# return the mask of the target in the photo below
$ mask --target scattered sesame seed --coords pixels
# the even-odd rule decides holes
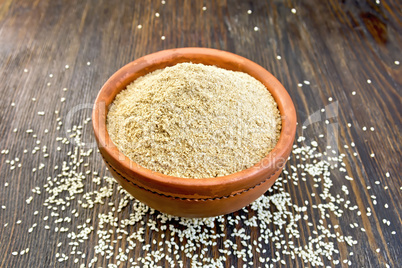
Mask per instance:
[[[298,83],[298,87],[302,87],[304,85],[302,83]]]
[[[365,126],[361,129],[364,131],[368,130],[367,129],[367,127]]]
[[[372,153],[371,152],[370,157],[374,158],[372,157],[375,157],[375,155],[376,154]]]
[[[356,91],[352,91],[352,95],[356,95]]]
[[[61,102],[65,102],[66,98],[62,97],[61,100]]]
[[[24,71],[26,74],[28,71],[28,69],[25,68]]]
[[[164,259],[173,267],[180,266],[180,250],[192,258],[189,265],[195,266],[202,261],[216,267],[222,266],[230,254],[241,260],[245,260],[246,265],[253,266],[253,258],[262,258],[265,262],[274,261],[273,258],[256,255],[260,250],[267,253],[266,246],[272,242],[275,248],[276,262],[286,265],[285,259],[281,259],[282,255],[292,255],[292,259],[298,256],[313,266],[322,266],[322,256],[334,256],[339,253],[336,245],[341,242],[353,247],[357,242],[353,237],[330,232],[331,228],[324,220],[334,214],[339,218],[343,213],[340,204],[351,210],[359,209],[343,197],[333,194],[331,171],[335,167],[321,160],[322,155],[316,154],[320,149],[317,141],[311,141],[311,147],[294,145],[292,156],[300,160],[300,164],[284,170],[282,175],[269,190],[269,195],[264,195],[242,210],[251,214],[235,214],[203,219],[193,219],[179,218],[156,212],[132,197],[126,192],[110,177],[100,177],[101,171],[92,171],[90,156],[93,150],[85,151],[81,138],[81,127],[75,126],[69,132],[76,142],[68,154],[68,161],[53,166],[55,175],[45,178],[46,183],[43,187],[46,198],[44,205],[49,211],[49,216],[43,217],[43,221],[51,220],[59,224],[54,230],[60,236],[64,235],[67,242],[56,244],[60,251],[71,246],[69,254],[86,259],[84,241],[97,237],[94,245],[96,254],[104,256],[108,259],[114,257],[122,264],[129,261],[127,256],[139,246],[145,255],[135,260],[130,260],[132,266],[155,267],[153,260]],[[301,236],[299,226],[315,226],[309,221],[309,215],[304,214],[309,208],[321,212],[324,217],[316,224],[324,231],[322,235],[315,231],[305,245],[283,240],[284,234],[299,240]],[[300,206],[294,204],[284,185],[288,183],[311,183],[317,193],[311,193],[312,201],[306,201]],[[99,213],[92,221],[98,225],[95,231],[90,218],[84,218],[80,208],[89,209],[103,204],[108,211]],[[235,228],[241,220],[248,228],[260,226],[260,234],[258,238],[251,237],[244,228],[239,229]],[[219,249],[220,255],[216,260],[205,256],[212,246],[219,247],[220,243],[224,245]],[[179,257],[171,260],[154,246],[168,244],[168,252]],[[55,254],[58,261],[65,261],[68,256],[62,252]],[[225,237],[227,228],[233,228],[232,238],[220,240]],[[346,166],[342,155],[338,158],[339,170]],[[147,242],[144,236],[144,232],[157,234]],[[338,193],[349,194],[348,187],[344,184]],[[90,266],[96,266],[96,255],[88,261]],[[89,191],[85,185],[92,182],[96,189]],[[134,211],[128,213],[122,211],[127,206]],[[32,192],[39,195],[41,189],[34,188]],[[56,141],[65,144],[65,136]],[[64,225],[73,221],[81,225]],[[43,148],[39,147],[33,151],[41,153]],[[297,142],[303,142],[305,137],[300,136]],[[353,223],[350,228],[358,228],[357,223]],[[46,230],[51,230],[50,225],[43,225]],[[138,230],[131,231],[133,226],[139,226]],[[36,223],[28,231],[33,233]],[[354,180],[349,175],[344,177],[348,180]],[[121,245],[122,241],[128,244],[126,248]],[[116,194],[120,195],[116,199],[110,197]],[[32,201],[33,197],[28,197],[27,203]],[[321,206],[322,200],[326,200],[325,206]],[[342,260],[350,265],[351,260]],[[48,150],[44,148],[43,158]],[[44,164],[39,162],[38,170]],[[340,260],[332,260],[335,265]],[[195,254],[200,249],[201,255]],[[305,85],[311,83],[304,80]],[[384,224],[392,224],[386,220]],[[61,123],[61,117],[56,121]],[[80,262],[77,257],[74,262]],[[58,152],[62,148],[57,146]],[[34,215],[40,213],[35,210]],[[334,229],[340,227],[335,224]],[[239,245],[245,247],[240,250]],[[275,243],[282,240],[283,243]]]
[[[255,26],[254,29],[254,31],[259,31],[259,27]]]
[[[371,80],[369,78],[367,81],[368,84],[371,84]]]
[[[277,59],[280,60],[281,60],[281,56],[279,55],[277,55]]]
[[[202,9],[204,11],[208,10],[206,9],[208,8],[204,6]]]
[[[252,10],[248,10],[247,12],[248,14],[252,14]]]
[[[292,8],[291,11],[293,14],[296,14],[296,9],[294,8]]]
[[[92,63],[88,61],[87,64],[87,66],[90,66],[91,64]],[[138,28],[140,28],[143,26],[139,25],[140,26],[142,26]]]
[[[159,13],[155,13],[156,18],[157,17],[160,17],[160,14]]]
[[[400,65],[400,62],[396,60],[397,61],[394,61],[395,66],[396,65]]]
[[[65,69],[69,69],[71,67],[69,65],[65,65]]]
[[[310,82],[306,80],[304,80],[304,84],[309,85],[310,85]]]
[[[165,36],[161,36],[161,40],[165,40],[166,37]]]

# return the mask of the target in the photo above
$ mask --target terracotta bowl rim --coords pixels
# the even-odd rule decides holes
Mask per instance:
[[[146,185],[157,184],[155,185],[183,188],[191,188],[199,186],[203,187],[213,187],[219,185],[237,183],[243,180],[249,180],[264,173],[271,174],[273,170],[277,171],[282,168],[286,162],[293,143],[296,130],[296,114],[294,105],[287,91],[277,79],[268,71],[256,63],[241,56],[228,52],[216,49],[196,47],[186,47],[159,51],[139,58],[127,64],[114,73],[105,83],[101,89],[95,101],[92,118],[94,132],[99,148],[102,148],[102,153],[107,155],[112,162],[122,168],[130,174],[135,174],[150,181]],[[249,168],[229,175],[212,178],[200,178],[200,179],[176,177],[163,174],[153,171],[139,165],[120,152],[109,137],[106,126],[106,120],[101,120],[107,116],[107,109],[103,110],[96,108],[104,98],[107,90],[117,81],[122,81],[127,76],[128,70],[132,68],[136,65],[151,65],[156,63],[161,59],[167,59],[177,56],[191,55],[216,57],[226,61],[233,61],[233,65],[243,64],[244,68],[262,73],[266,80],[264,84],[268,83],[273,88],[277,90],[277,96],[274,96],[281,114],[282,120],[282,128],[280,137],[278,142],[272,151],[258,163]]]

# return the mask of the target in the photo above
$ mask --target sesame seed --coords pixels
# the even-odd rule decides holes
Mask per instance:
[[[160,17],[160,14],[159,13],[155,13],[156,18],[157,17]]]
[[[296,9],[294,8],[292,8],[291,11],[293,14],[296,14]]]
[[[400,65],[400,62],[396,60],[397,61],[394,61],[395,66],[396,65]]]
[[[259,31],[259,27],[255,26],[254,29],[254,31]]]
[[[165,40],[166,37],[165,36],[161,36],[161,40]]]
[[[371,80],[369,78],[367,81],[368,84],[371,84]]]
[[[304,80],[304,84],[309,85],[310,85],[310,82],[306,80]]]
[[[208,10],[206,9],[208,8],[204,6],[202,9],[204,11]]]
[[[247,12],[248,14],[252,14],[252,10],[248,10]]]
[[[184,265],[180,252],[189,257],[188,266],[222,267],[229,255],[237,261],[244,261],[246,267],[254,266],[253,260],[286,264],[289,257],[293,259],[298,257],[313,267],[322,266],[321,261],[322,256],[339,256],[338,244],[343,243],[351,247],[357,243],[353,236],[342,235],[338,225],[332,226],[324,220],[333,216],[341,217],[346,210],[357,210],[357,215],[362,215],[358,207],[344,197],[353,193],[346,184],[339,189],[332,186],[332,171],[336,166],[339,171],[343,171],[347,165],[345,155],[335,159],[339,167],[322,160],[326,146],[321,148],[318,140],[311,140],[302,146],[296,143],[290,156],[296,158],[298,163],[285,168],[267,195],[261,196],[249,206],[237,213],[205,219],[189,219],[175,217],[157,212],[136,200],[121,188],[112,177],[97,175],[103,174],[106,169],[95,169],[91,157],[92,149],[88,151],[84,145],[84,125],[71,127],[66,137],[61,135],[55,141],[56,145],[46,147],[38,146],[32,151],[39,152],[34,157],[41,157],[32,162],[39,175],[50,169],[50,174],[43,176],[44,184],[32,190],[34,196],[43,192],[44,203],[48,216],[41,210],[32,209],[35,216],[41,211],[41,217],[34,218],[42,221],[43,225],[35,223],[28,229],[29,234],[38,225],[57,233],[63,243],[57,243],[56,261],[65,262],[70,256],[77,264],[81,258],[83,263],[98,267],[97,256],[116,263],[107,267],[117,267],[129,262],[128,266],[141,267],[154,267],[159,260],[166,261],[168,267],[179,267]],[[299,204],[293,202],[294,198],[287,190],[289,183],[312,187],[311,200]],[[309,239],[304,242],[302,229],[317,225],[318,231],[313,231]],[[309,213],[310,209],[322,215],[321,219],[313,224]],[[63,161],[55,163],[51,162],[63,147]],[[264,256],[270,243],[275,249],[275,255],[268,257]],[[135,259],[128,256],[137,250],[143,251],[143,256]],[[217,258],[206,257],[213,248],[220,252]],[[256,239],[249,232],[250,228],[258,228],[259,235]],[[89,208],[98,211],[94,218],[87,218]],[[93,248],[94,256],[85,256],[86,246]],[[62,124],[65,112],[60,108],[60,116],[56,122]],[[350,227],[365,232],[358,224],[348,222]],[[296,141],[303,143],[307,138],[300,135]],[[352,182],[351,174],[346,173],[345,179]],[[69,139],[75,139],[75,144],[66,145]],[[245,228],[236,228],[240,222],[244,223]],[[165,248],[168,253],[177,257],[171,258],[164,253]],[[29,197],[26,203],[33,203],[33,197]],[[390,225],[391,221],[385,220],[383,224]],[[333,259],[334,266],[341,261]],[[29,248],[16,252],[28,252]],[[350,265],[351,260],[342,260]],[[350,146],[355,147],[353,141]],[[323,235],[320,231],[325,230]]]

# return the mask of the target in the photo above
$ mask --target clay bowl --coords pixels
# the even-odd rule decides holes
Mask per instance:
[[[95,102],[92,116],[94,133],[102,156],[114,178],[134,197],[151,207],[165,213],[178,216],[191,217],[208,217],[230,213],[240,209],[254,201],[271,187],[281,172],[290,154],[296,131],[296,114],[293,102],[285,89],[277,79],[261,66],[245,58],[231,53],[213,49],[201,48],[181,48],[162,51],[142,57],[124,66],[109,78],[100,91]],[[109,106],[120,91],[137,78],[155,70],[183,62],[202,63],[206,65],[214,65],[225,69],[245,72],[262,82],[272,94],[278,105],[282,119],[282,128],[280,138],[276,146],[261,162],[250,168],[230,175],[213,178],[197,179],[173,177],[154,172],[139,165],[129,159],[118,150],[109,137],[106,126],[106,118]]]

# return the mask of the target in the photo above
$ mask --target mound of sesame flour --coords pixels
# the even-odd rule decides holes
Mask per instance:
[[[246,73],[230,71],[213,66],[189,63],[183,63],[155,71],[136,80],[116,96],[107,117],[107,126],[110,137],[119,149],[133,161],[151,170],[176,177],[201,178],[223,176],[237,172],[250,167],[257,163],[273,149],[279,138],[281,127],[280,114],[274,99],[263,84]]]

